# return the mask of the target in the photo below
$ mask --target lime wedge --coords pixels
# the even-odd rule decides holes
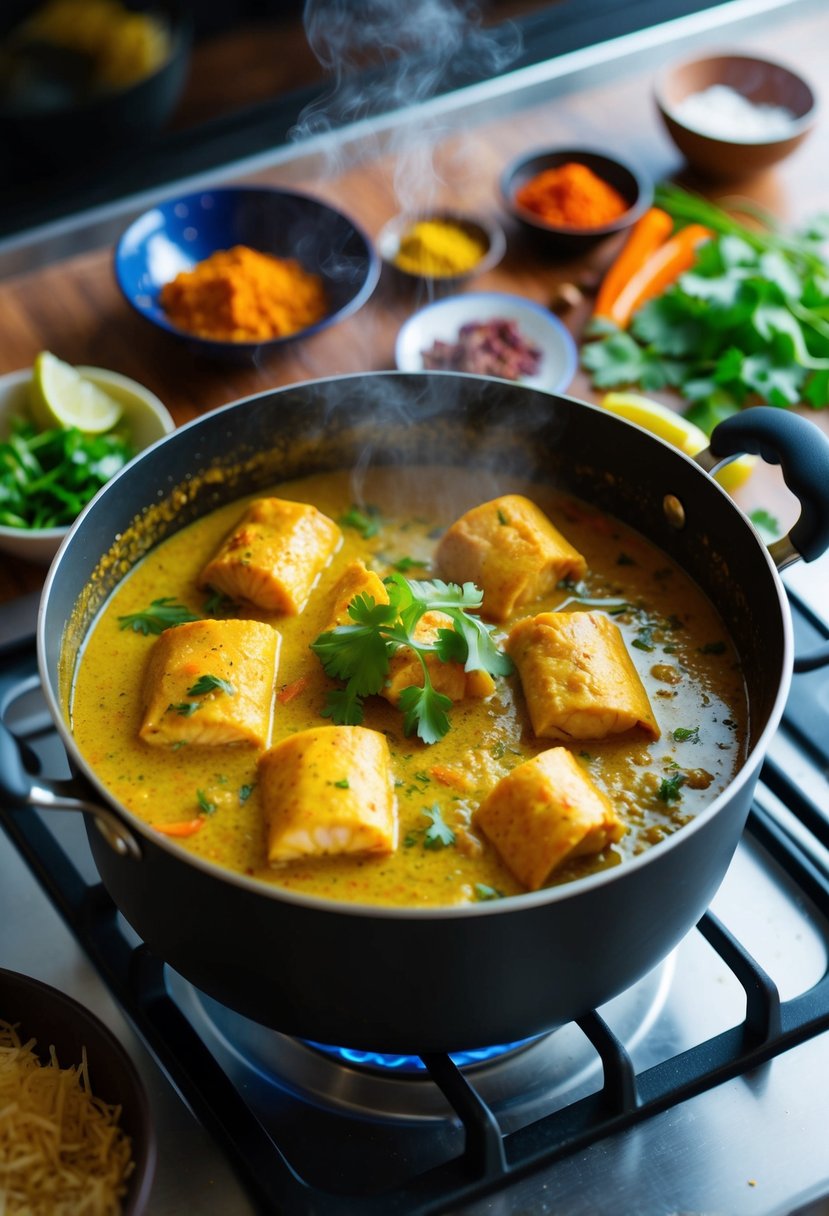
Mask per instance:
[[[609,392],[599,402],[602,407],[635,423],[675,446],[690,456],[694,456],[708,445],[708,439],[701,429],[665,405],[633,392]],[[750,476],[757,462],[757,457],[745,454],[715,473],[715,478],[727,491],[732,492],[742,486]]]
[[[42,430],[57,427],[75,427],[87,433],[100,433],[112,429],[121,418],[122,410],[121,404],[83,376],[73,367],[44,350],[35,358],[30,398],[30,407],[33,420]]]

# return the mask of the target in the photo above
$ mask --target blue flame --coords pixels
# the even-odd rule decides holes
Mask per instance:
[[[341,1060],[347,1063],[379,1070],[398,1073],[425,1072],[425,1066],[419,1055],[391,1054],[332,1046],[308,1040],[302,1040],[309,1046],[325,1054]],[[491,1060],[530,1043],[533,1039],[529,1038],[505,1044],[486,1048],[451,1053],[450,1057],[457,1067],[461,1068]]]

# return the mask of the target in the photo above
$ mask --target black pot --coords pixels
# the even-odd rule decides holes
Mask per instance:
[[[779,410],[753,409],[718,427],[711,445],[720,458],[750,450],[779,463],[804,507],[799,523],[770,553],[739,509],[702,467],[675,449],[602,409],[494,380],[442,373],[378,373],[317,381],[270,392],[218,410],[166,437],[140,456],[98,495],[72,528],[47,577],[38,626],[39,663],[45,695],[78,777],[47,789],[28,775],[11,735],[0,731],[0,786],[15,804],[63,805],[86,812],[91,849],[106,889],[150,950],[218,1001],[285,1033],[353,1048],[394,1052],[452,1051],[517,1040],[566,1022],[614,997],[661,961],[702,915],[721,882],[743,829],[763,753],[783,711],[793,665],[789,607],[776,569],[799,555],[816,558],[829,542],[829,444],[813,424]],[[624,865],[561,887],[467,907],[403,909],[342,904],[285,893],[191,856],[111,799],[75,746],[66,715],[67,687],[78,651],[98,608],[121,577],[152,544],[225,501],[315,469],[406,461],[494,467],[551,481],[637,528],[687,570],[718,607],[741,653],[750,699],[751,737],[746,762],[728,788],[680,832]],[[708,451],[697,459],[712,468],[718,460]]]

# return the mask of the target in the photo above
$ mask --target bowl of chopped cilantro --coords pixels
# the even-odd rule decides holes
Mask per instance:
[[[159,399],[141,384],[116,372],[89,366],[73,367],[48,352],[41,352],[33,367],[0,376],[0,550],[38,564],[50,563],[74,519],[96,493],[135,455],[173,429],[174,421]]]

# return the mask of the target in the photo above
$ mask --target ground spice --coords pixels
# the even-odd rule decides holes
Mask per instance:
[[[629,209],[629,203],[616,189],[597,175],[586,165],[575,162],[570,162],[545,170],[530,180],[516,192],[515,199],[518,204],[551,224],[576,228],[596,228],[612,222]]]
[[[457,224],[443,220],[423,220],[415,223],[402,237],[398,252],[394,259],[395,265],[408,273],[431,277],[450,277],[466,273],[474,268],[487,251],[483,241],[473,233]]]
[[[169,320],[176,326],[201,337],[241,342],[262,340],[290,335],[319,321],[327,312],[327,302],[321,277],[307,271],[295,260],[278,258],[241,245],[215,253],[162,287],[159,300]]]

